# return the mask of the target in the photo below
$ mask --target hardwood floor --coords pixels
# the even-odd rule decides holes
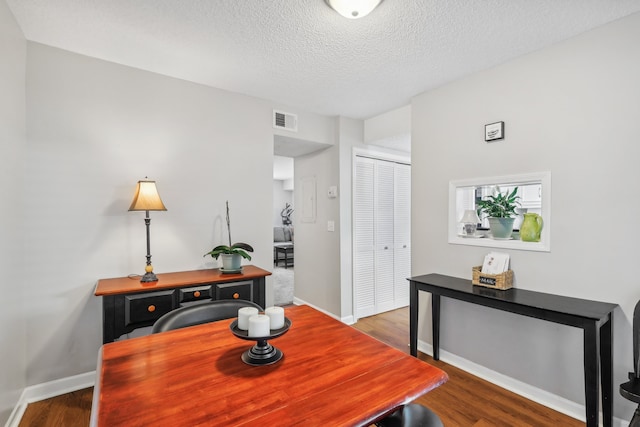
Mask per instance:
[[[547,408],[471,375],[459,369],[420,353],[420,359],[437,366],[444,370],[449,376],[448,382],[418,399],[417,402],[429,407],[440,416],[446,427],[530,427],[561,426],[565,427],[584,426],[582,422]],[[31,404],[27,408],[20,423],[20,427],[86,427],[89,422],[92,394],[92,387]],[[390,345],[408,353],[408,309],[401,309],[359,320],[354,327]]]
[[[449,376],[449,381],[416,400],[431,409],[439,415],[444,425],[448,427],[532,427],[561,426],[565,427],[584,426],[584,423],[522,397],[441,361],[437,361],[425,354],[419,352],[419,358],[444,370]],[[354,327],[409,354],[409,318],[408,307],[366,318],[360,319]]]
[[[88,388],[29,404],[20,422],[19,427],[85,427],[89,425],[90,413],[92,402],[93,388]]]

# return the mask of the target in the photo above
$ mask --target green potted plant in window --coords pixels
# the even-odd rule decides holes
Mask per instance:
[[[517,194],[518,186],[510,194],[508,191],[503,194],[497,185],[493,195],[488,196],[488,198],[477,202],[480,211],[488,218],[491,235],[494,239],[510,239],[513,229],[513,225],[517,213],[515,211],[519,204],[518,199],[520,198]]]
[[[210,255],[217,260],[220,256],[222,259],[222,266],[221,270],[224,272],[239,272],[241,268],[241,262],[242,258],[249,260],[251,260],[251,256],[247,253],[254,250],[251,245],[242,242],[232,243],[230,228],[230,218],[228,201],[226,201],[226,218],[228,233],[229,245],[221,245],[214,247],[211,251],[204,254],[204,256]]]

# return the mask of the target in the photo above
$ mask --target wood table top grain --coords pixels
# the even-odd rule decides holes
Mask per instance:
[[[242,280],[248,280],[261,277],[265,277],[273,273],[252,265],[244,265],[240,273],[225,274],[221,269],[206,269],[189,271],[162,273],[157,273],[158,281],[154,282],[140,282],[140,276],[111,278],[98,280],[94,294],[97,296],[120,295],[119,294],[143,292],[152,290],[171,289],[182,286],[194,286],[200,284],[222,283],[226,282]]]
[[[255,343],[239,339],[229,329],[232,319],[106,344],[101,348],[92,413],[92,425],[115,427],[160,425],[183,426],[248,426],[253,425],[294,426],[366,426],[446,381],[448,375],[439,369],[389,346],[308,306],[286,307],[285,314],[293,323],[287,334],[268,342],[283,351],[284,358],[271,366],[250,366],[241,361],[241,354]]]

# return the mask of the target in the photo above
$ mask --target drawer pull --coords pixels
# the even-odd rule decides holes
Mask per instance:
[[[193,294],[193,295],[195,298],[199,298],[201,296],[201,292],[199,291],[195,291]]]
[[[155,305],[149,305],[147,309],[150,312],[154,312],[156,309]]]
[[[238,294],[237,292],[233,294],[233,298],[236,299],[238,299],[240,297],[239,292]]]

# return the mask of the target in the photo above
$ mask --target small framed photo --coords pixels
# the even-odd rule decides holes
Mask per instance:
[[[504,122],[500,121],[500,122],[493,123],[485,125],[485,141],[487,142],[504,139]]]

